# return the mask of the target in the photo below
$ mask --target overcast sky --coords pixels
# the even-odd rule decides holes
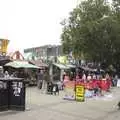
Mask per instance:
[[[10,40],[9,48],[9,51],[22,49],[31,47],[44,45],[47,44],[59,44],[60,42],[61,27],[60,23],[64,18],[68,17],[70,11],[76,6],[77,0],[0,0],[0,38],[6,38]]]

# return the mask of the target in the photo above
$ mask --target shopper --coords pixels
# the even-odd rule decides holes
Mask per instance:
[[[6,78],[10,77],[9,73],[7,72],[9,71],[5,71],[4,76]]]
[[[0,68],[0,77],[4,77],[3,69],[1,65]]]
[[[44,71],[40,70],[37,75],[37,86],[40,90],[42,88],[43,80],[43,72]]]

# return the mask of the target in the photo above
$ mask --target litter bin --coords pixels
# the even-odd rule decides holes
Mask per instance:
[[[3,80],[5,79],[0,79],[0,111],[8,110],[8,97],[9,91],[8,90],[9,86],[8,85],[8,81]]]
[[[19,110],[22,111],[20,110],[24,111],[25,109],[25,81],[24,83],[23,79],[19,78],[11,78],[9,82],[9,109],[12,110]]]
[[[25,88],[25,84],[24,79],[20,78],[0,78],[1,85],[0,86],[1,86],[0,93],[0,110],[2,111],[6,109],[9,110],[13,110],[24,111],[25,109],[25,93],[26,89]]]

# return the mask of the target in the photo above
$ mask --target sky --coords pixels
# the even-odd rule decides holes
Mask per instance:
[[[0,0],[0,38],[3,38],[11,40],[8,46],[8,52],[11,52],[17,50],[22,50],[26,48],[36,47],[39,46],[49,44],[60,44],[60,36],[62,31],[62,27],[60,24],[61,21],[69,16],[69,12],[73,10],[74,6],[75,7],[78,0]]]

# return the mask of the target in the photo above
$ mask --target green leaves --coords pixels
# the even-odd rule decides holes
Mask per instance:
[[[106,3],[105,0],[88,0],[81,2],[81,4],[72,11],[66,23],[63,28],[63,32],[61,36],[62,42],[63,47],[65,52],[70,53],[68,52],[72,51],[75,57],[79,59],[80,59],[81,55],[86,59],[90,59],[96,62],[103,63],[101,62],[106,62],[109,64],[114,64],[112,63],[118,64],[118,59],[120,59],[120,4],[119,0],[113,0],[113,3],[111,7],[111,5]]]

